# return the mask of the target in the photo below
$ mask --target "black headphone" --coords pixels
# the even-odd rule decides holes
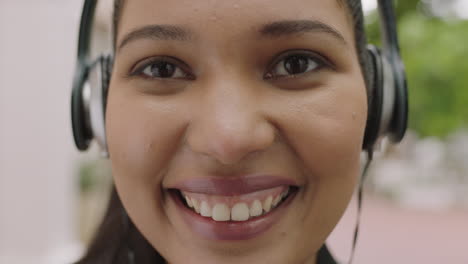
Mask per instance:
[[[369,85],[371,94],[368,94],[369,102],[368,116],[363,146],[363,150],[372,151],[378,139],[387,136],[391,142],[396,143],[400,142],[404,136],[407,127],[408,103],[406,76],[400,53],[397,35],[396,22],[392,0],[378,0],[383,48],[382,50],[372,45],[367,46],[369,71],[371,79]],[[107,95],[112,65],[112,55],[100,55],[95,61],[90,61],[89,56],[92,27],[97,0],[85,0],[80,25],[77,60],[73,84],[71,107],[73,135],[75,143],[78,149],[83,151],[88,148],[92,139],[96,140],[104,154],[107,154],[107,146],[105,134],[105,115]]]
[[[367,49],[369,57],[368,63],[372,74],[370,84],[369,104],[368,117],[363,146],[364,150],[371,151],[380,137],[387,136],[392,143],[399,143],[403,138],[407,129],[408,109],[408,94],[405,69],[400,55],[400,51],[397,33],[397,25],[392,0],[378,0],[378,7],[380,20],[381,32],[383,46],[382,50],[373,45],[368,45]]]

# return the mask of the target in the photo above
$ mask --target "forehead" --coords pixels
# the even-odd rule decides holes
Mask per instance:
[[[209,33],[232,32],[230,33],[252,30],[255,26],[269,22],[283,20],[317,20],[338,30],[350,43],[353,38],[353,24],[349,17],[348,11],[345,0],[238,0],[233,1],[217,0],[196,1],[195,5],[193,0],[124,0],[125,4],[120,11],[120,17],[117,40],[126,33],[136,28],[154,24],[167,24],[188,26],[195,32]]]

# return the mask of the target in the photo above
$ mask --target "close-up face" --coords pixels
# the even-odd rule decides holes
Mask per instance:
[[[123,3],[117,28],[115,55],[106,111],[106,132],[115,185],[128,215],[149,243],[171,264],[256,263],[260,264],[315,263],[317,252],[342,215],[353,193],[360,170],[360,157],[367,115],[366,88],[356,49],[353,22],[346,5],[335,0],[238,0],[234,1],[152,0],[128,0]]]

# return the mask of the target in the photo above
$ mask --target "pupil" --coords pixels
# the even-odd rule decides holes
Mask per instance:
[[[308,59],[304,57],[298,56],[291,56],[285,60],[284,65],[285,68],[288,73],[293,75],[303,73],[307,70],[308,66]]]
[[[154,64],[153,64],[151,68],[151,73],[152,71],[153,76],[162,78],[166,78],[170,77],[174,74],[175,70],[174,64],[173,66],[172,64],[165,62],[159,62]]]

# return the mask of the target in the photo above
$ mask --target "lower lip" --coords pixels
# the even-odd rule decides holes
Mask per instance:
[[[268,230],[285,215],[285,209],[289,206],[296,195],[297,191],[293,191],[280,205],[268,213],[259,217],[254,218],[250,220],[237,222],[231,221],[219,222],[207,217],[203,217],[185,206],[176,192],[171,190],[170,195],[180,210],[182,217],[186,224],[196,233],[207,239],[228,241],[245,240],[253,238],[262,234]]]

